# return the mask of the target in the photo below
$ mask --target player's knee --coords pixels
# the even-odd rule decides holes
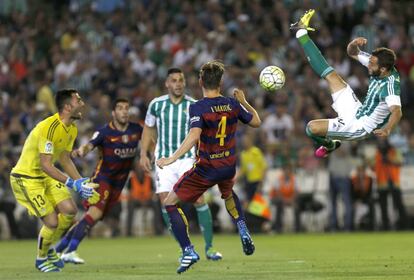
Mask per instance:
[[[325,78],[327,81],[331,90],[333,93],[338,91],[348,86],[347,85],[347,84],[343,79],[336,71],[333,71],[329,73]]]
[[[168,196],[163,200],[161,200],[162,205],[165,206],[169,205],[173,205],[176,203],[173,203],[171,198]]]
[[[91,206],[88,211],[87,213],[95,222],[99,220],[103,217],[103,211],[97,207],[95,206]]]
[[[52,214],[42,218],[42,220],[45,225],[46,226],[51,229],[56,229],[58,225],[58,218],[56,214]]]
[[[70,207],[66,209],[67,210],[62,213],[63,214],[68,217],[75,217],[78,211],[76,207]]]
[[[76,216],[78,210],[76,205],[72,199],[68,199],[63,201],[58,204],[58,208],[59,212],[65,215],[71,215]]]
[[[222,196],[221,196],[223,200],[227,200],[233,196],[234,192],[230,191],[222,191]]]
[[[314,121],[310,121],[310,123],[309,121],[306,127],[306,134],[310,137],[315,136],[315,132],[317,131],[317,125]]]
[[[56,219],[56,222],[49,222],[44,224],[49,228],[53,230],[56,230],[58,226],[58,222]]]
[[[194,204],[196,207],[201,206],[206,204],[203,196],[202,196],[198,198]]]
[[[165,206],[165,199],[167,198],[168,194],[169,193],[167,193],[161,192],[163,193],[159,193],[158,196],[162,206]]]

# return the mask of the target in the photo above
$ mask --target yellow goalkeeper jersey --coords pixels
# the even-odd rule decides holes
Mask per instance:
[[[71,151],[75,140],[77,136],[77,128],[75,124],[68,126],[64,125],[60,118],[58,112],[52,116],[38,123],[28,136],[26,140],[21,154],[16,166],[12,169],[12,173],[24,175],[31,177],[42,177],[46,176],[41,167],[40,162],[40,154],[52,154],[54,163],[58,159],[63,151]]]
[[[257,147],[253,146],[247,150],[242,150],[240,158],[240,167],[248,182],[258,182],[263,180],[267,166],[266,160],[261,150]]]

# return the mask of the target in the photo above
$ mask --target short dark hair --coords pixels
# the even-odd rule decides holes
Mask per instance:
[[[372,55],[376,56],[378,59],[378,63],[379,67],[385,67],[388,71],[392,69],[394,67],[396,59],[396,55],[394,51],[388,48],[382,47],[375,49],[372,53]]]
[[[116,107],[119,103],[128,103],[129,106],[129,100],[125,98],[118,98],[113,102],[112,106],[112,110],[114,111]]]
[[[56,92],[55,101],[58,112],[62,112],[64,105],[69,104],[73,94],[77,93],[79,92],[75,89],[62,89]]]
[[[172,67],[174,68],[169,68],[167,73],[167,77],[172,74],[177,73],[183,73],[183,71],[179,68],[178,68]]]
[[[220,87],[220,83],[225,70],[224,65],[222,62],[215,60],[216,61],[211,61],[204,64],[201,68],[199,74],[201,80],[205,89],[216,89]]]

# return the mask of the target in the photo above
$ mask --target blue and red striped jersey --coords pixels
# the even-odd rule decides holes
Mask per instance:
[[[111,122],[94,133],[90,143],[99,149],[100,153],[100,159],[95,169],[93,177],[93,181],[98,183],[103,180],[109,183],[112,187],[121,189],[123,188],[133,165],[133,162],[138,152],[138,144],[141,138],[143,128],[138,124],[130,122],[126,130],[124,131],[117,130]]]
[[[238,119],[246,124],[252,120],[253,115],[246,110],[236,99],[221,96],[213,98],[203,98],[190,106],[190,128],[198,127],[202,129],[201,135],[197,151],[196,172],[212,181],[218,181],[234,177],[236,168],[236,134]]]

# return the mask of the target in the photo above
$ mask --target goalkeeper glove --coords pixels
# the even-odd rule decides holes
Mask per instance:
[[[94,204],[98,203],[98,202],[101,197],[101,196],[97,191],[93,190],[93,193],[91,197],[89,199],[88,197],[88,202],[90,205],[94,205]],[[98,184],[97,184],[93,184],[97,186],[92,188],[95,188],[99,186]]]
[[[92,194],[87,200],[90,205],[93,205],[97,203],[100,199],[100,195],[95,189],[99,187],[99,184],[94,183],[90,182],[89,184],[88,182],[88,186],[92,188],[93,191]]]
[[[93,189],[99,185],[93,183],[89,183],[90,178],[82,178],[75,180],[69,177],[64,184],[68,187],[72,189],[80,195],[82,199],[87,199],[93,196],[96,191]]]

